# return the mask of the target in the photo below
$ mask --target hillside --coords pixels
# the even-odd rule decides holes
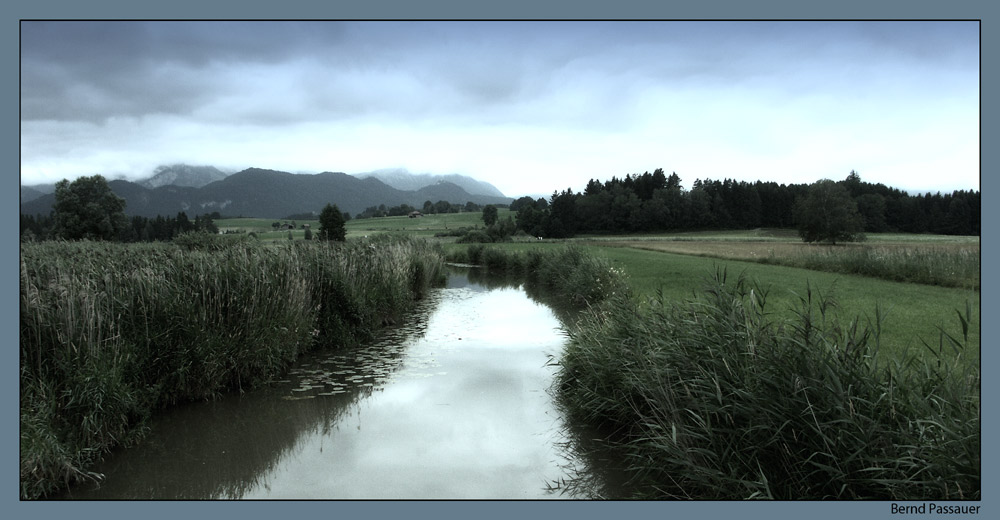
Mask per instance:
[[[401,190],[394,188],[375,178],[362,179],[345,173],[295,174],[280,171],[251,168],[199,187],[179,186],[171,184],[150,189],[138,183],[121,180],[110,181],[109,185],[114,192],[126,200],[126,214],[149,217],[174,215],[182,211],[190,215],[210,213],[215,211],[228,216],[250,216],[264,218],[280,218],[293,214],[318,212],[328,203],[336,204],[343,211],[356,214],[371,206],[408,204],[420,208],[427,199],[433,202],[441,200],[461,204],[471,201],[480,204],[510,204],[510,198],[470,194],[460,186],[447,182],[441,182],[415,190]],[[55,195],[47,194],[21,204],[21,213],[31,215],[50,213]]]
[[[22,186],[20,188],[20,202],[23,204],[37,199],[46,195],[46,192],[36,187]]]
[[[152,177],[137,182],[142,186],[151,189],[169,185],[198,188],[219,180],[226,178],[228,174],[212,166],[192,166],[184,164],[159,166],[155,169]]]
[[[505,198],[504,194],[492,184],[459,174],[440,175],[428,174],[414,174],[405,169],[384,169],[376,171],[356,174],[357,178],[375,178],[394,188],[404,191],[416,191],[426,187],[441,183],[450,183],[460,187],[469,194]]]

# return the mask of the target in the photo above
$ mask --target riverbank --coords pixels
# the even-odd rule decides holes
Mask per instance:
[[[577,459],[567,447],[572,429],[550,394],[555,368],[547,360],[561,352],[566,339],[554,310],[525,293],[523,283],[449,266],[446,286],[435,289],[408,311],[398,325],[379,331],[376,338],[352,348],[320,350],[303,355],[279,380],[244,394],[229,393],[209,402],[190,403],[158,412],[149,422],[150,432],[138,446],[114,451],[93,468],[105,475],[100,483],[84,483],[51,498],[58,500],[530,500],[590,498],[588,493],[572,494],[550,489],[544,484],[575,474],[568,469],[589,467],[590,460]]]
[[[302,353],[315,348],[332,348],[369,339],[376,330],[395,321],[430,287],[443,281],[443,254],[424,240],[401,237],[377,237],[340,244],[317,242],[265,246],[247,238],[172,244],[50,243],[22,244],[20,270],[21,498],[38,498],[80,479],[97,478],[87,467],[113,446],[132,443],[143,435],[143,424],[155,410],[178,402],[207,399],[226,391],[251,389],[277,377]]]
[[[806,499],[957,500],[981,498],[980,372],[971,306],[959,312],[957,322],[920,352],[905,350],[879,355],[883,315],[877,306],[871,319],[843,316],[833,301],[806,285],[793,312],[774,313],[768,303],[768,288],[748,278],[727,275],[721,268],[696,295],[683,299],[635,298],[626,290],[594,293],[576,323],[567,328],[571,339],[559,363],[557,394],[571,415],[607,433],[603,443],[624,454],[635,499]],[[563,273],[545,276],[564,296],[585,295],[580,286],[614,277],[626,286],[608,262],[568,248],[552,268]],[[541,273],[540,252],[470,248],[464,253],[491,270]],[[591,266],[578,276],[570,274],[576,264]],[[463,252],[450,251],[450,257],[461,258]]]

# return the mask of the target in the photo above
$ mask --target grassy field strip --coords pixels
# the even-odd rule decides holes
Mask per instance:
[[[432,237],[436,234],[464,227],[473,228],[485,228],[481,212],[461,212],[463,213],[430,214],[417,218],[402,216],[385,217],[362,219],[352,219],[346,223],[347,238],[358,238],[374,234],[389,233],[402,233],[422,237]],[[216,220],[215,223],[221,231],[254,232],[261,240],[272,241],[288,240],[288,231],[274,231],[272,226],[273,222],[292,223],[290,219],[230,218]],[[320,226],[318,220],[295,220],[296,229],[292,231],[293,240],[304,240],[303,224],[309,224],[315,234]],[[502,219],[515,216],[513,212],[505,208],[498,208],[498,218]]]
[[[836,300],[839,314],[845,321],[857,316],[873,317],[878,305],[886,315],[882,337],[884,353],[925,350],[920,339],[936,345],[940,336],[939,326],[955,335],[960,325],[955,311],[965,311],[967,302],[971,303],[972,315],[970,339],[973,349],[965,354],[968,360],[978,364],[979,358],[980,295],[978,291],[878,280],[872,278],[736,260],[727,260],[659,251],[580,242],[579,246],[594,256],[606,259],[627,273],[630,286],[637,296],[648,298],[662,291],[664,298],[680,301],[701,290],[704,280],[713,276],[716,267],[725,268],[734,277],[742,273],[770,289],[767,302],[768,312],[791,315],[808,284],[812,289]],[[510,251],[556,250],[566,245],[553,241],[537,243],[503,243],[490,246]],[[450,244],[444,247],[447,252],[464,246]]]
[[[607,258],[630,274],[630,282],[636,293],[651,297],[660,288],[665,297],[679,300],[690,296],[701,287],[701,282],[714,272],[713,265],[727,269],[734,276],[742,273],[771,289],[767,304],[771,312],[791,312],[808,285],[838,302],[839,314],[846,320],[854,316],[873,316],[877,305],[887,314],[883,326],[883,345],[887,352],[900,352],[910,349],[923,350],[920,339],[937,344],[940,326],[954,334],[959,324],[955,311],[964,311],[967,302],[971,302],[973,312],[970,341],[975,348],[968,356],[978,364],[979,358],[980,295],[978,291],[878,280],[866,277],[829,273],[799,268],[761,264],[736,260],[708,259],[687,255],[622,248],[591,246],[593,254]]]
[[[696,241],[648,241],[620,240],[595,242],[602,245],[632,248],[725,259],[744,260],[846,274],[857,274],[890,280],[975,289],[979,289],[981,265],[979,243],[951,242],[852,244],[834,246],[787,242],[731,241],[700,240]]]

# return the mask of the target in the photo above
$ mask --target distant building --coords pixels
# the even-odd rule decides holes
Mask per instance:
[[[413,211],[408,214],[409,218],[413,218],[422,217],[422,213],[419,211]]]

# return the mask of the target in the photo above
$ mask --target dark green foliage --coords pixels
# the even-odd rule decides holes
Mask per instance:
[[[321,212],[319,218],[320,228],[318,234],[318,239],[326,241],[330,240],[342,242],[346,240],[346,234],[345,219],[343,214],[336,205],[327,204]]]
[[[152,218],[137,216],[127,217],[124,226],[119,230],[117,235],[108,239],[124,242],[139,242],[170,241],[176,236],[193,231],[199,231],[214,234],[219,231],[213,220],[221,218],[217,212],[196,216],[193,222],[189,220],[185,212],[180,212],[174,217],[167,217],[159,216]],[[41,240],[53,238],[62,238],[55,234],[55,220],[49,217],[21,215],[21,234],[36,240]]]
[[[57,237],[69,240],[89,239],[94,240],[116,240],[126,227],[128,221],[124,213],[125,201],[111,191],[106,180],[99,175],[89,177],[81,177],[71,182],[63,180],[56,184],[55,201],[53,208],[54,230]]]
[[[456,241],[456,243],[489,243],[493,242],[493,238],[485,231],[481,230],[466,230]]]
[[[498,216],[498,212],[496,207],[492,205],[486,205],[483,209],[482,214],[482,218],[486,226],[490,226],[494,225],[497,221]]]
[[[888,224],[886,222],[886,205],[885,198],[878,194],[864,194],[855,198],[858,210],[864,220],[864,227],[865,231],[874,232],[885,232],[889,230]]]
[[[643,307],[621,297],[588,311],[572,331],[557,378],[561,399],[571,413],[609,433],[606,441],[625,450],[632,478],[630,484],[643,498],[744,499],[750,498],[811,499],[947,500],[980,498],[980,370],[960,360],[965,341],[944,333],[931,363],[916,356],[887,362],[877,354],[882,316],[878,308],[873,319],[841,322],[834,312],[835,303],[807,287],[795,320],[778,323],[766,309],[767,290],[741,277],[733,283],[720,271],[698,297],[681,303],[654,301]]]
[[[796,217],[799,233],[805,242],[827,242],[831,243],[860,241],[864,240],[864,221],[857,209],[857,205],[846,188],[830,180],[821,180],[811,186],[807,195],[796,206]]]
[[[517,228],[533,236],[560,238],[582,233],[612,234],[663,231],[722,229],[791,228],[800,222],[795,205],[807,197],[810,186],[805,184],[780,185],[775,182],[695,179],[690,190],[684,190],[676,173],[666,176],[660,168],[652,173],[632,174],[621,178],[614,177],[604,183],[591,179],[582,193],[554,192],[549,201],[521,197],[510,205],[511,210],[517,212]],[[956,191],[951,194],[931,194],[912,196],[900,190],[863,182],[853,170],[848,178],[835,184],[845,189],[862,216],[860,232],[897,232],[978,235],[980,228],[980,194],[976,191]]]

